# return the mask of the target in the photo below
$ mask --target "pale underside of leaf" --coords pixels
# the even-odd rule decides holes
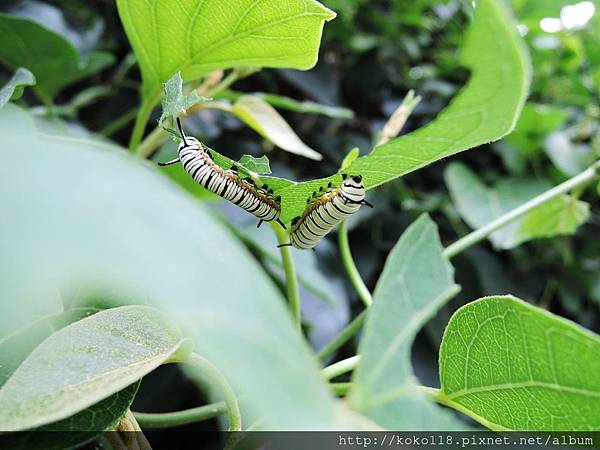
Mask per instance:
[[[183,339],[176,327],[167,320],[163,314],[152,308],[139,306],[128,306],[106,310],[70,325],[49,336],[26,358],[0,390],[0,430],[15,431],[37,427],[69,417],[132,384],[167,360],[180,348]]]

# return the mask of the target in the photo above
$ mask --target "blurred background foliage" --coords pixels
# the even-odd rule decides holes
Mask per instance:
[[[470,74],[457,65],[457,53],[472,9],[466,0],[323,0],[324,4],[339,14],[325,29],[318,65],[312,71],[264,70],[233,85],[233,92],[266,92],[353,110],[354,116],[336,118],[278,109],[303,141],[324,156],[322,163],[278,151],[232,115],[214,110],[204,110],[187,120],[188,132],[237,161],[242,154],[269,155],[273,175],[302,180],[327,176],[336,171],[349,149],[358,147],[364,155],[372,146],[377,133],[411,88],[422,98],[402,132],[406,133],[429,123],[462,86]],[[515,180],[511,194],[519,197],[518,187],[533,181],[552,186],[580,171],[600,156],[600,10],[598,3],[557,0],[513,0],[520,31],[530,51],[534,72],[531,94],[515,132],[501,141],[451,158],[469,167],[476,178],[493,192],[501,180]],[[529,241],[509,249],[495,249],[491,241],[472,249],[453,260],[462,292],[427,326],[416,341],[413,357],[416,371],[426,386],[437,384],[436,357],[443,329],[452,311],[464,302],[486,295],[511,293],[600,332],[600,203],[595,192],[589,190],[580,197],[592,205],[587,222],[572,235]],[[140,76],[112,0],[81,1],[72,0],[32,1],[4,0],[0,11],[29,18],[67,38],[85,59],[102,55],[102,63],[56,90],[53,109],[65,122],[48,122],[74,135],[90,130],[126,146],[137,105]],[[446,245],[469,231],[467,214],[452,201],[445,174],[449,161],[442,161],[371,192],[368,200],[378,206],[374,211],[364,208],[351,222],[350,244],[360,271],[370,288],[374,287],[386,257],[403,230],[422,212],[431,213]],[[339,263],[334,235],[312,252],[297,253],[305,322],[314,346],[318,349],[332,339],[361,306]],[[250,249],[269,274],[283,287],[283,276],[270,232],[257,233],[247,215],[221,202],[214,202],[214,211]],[[162,367],[143,384],[135,409],[150,411],[156,408],[158,391],[162,397],[161,410],[176,410],[198,403],[182,389],[170,393],[167,386],[181,377],[171,369]],[[182,173],[174,171],[170,176],[204,201],[213,199]],[[46,112],[47,95],[34,96],[28,89],[20,102],[34,107],[41,118]],[[174,149],[171,141],[152,158],[159,160]],[[9,79],[13,72],[5,67],[0,68],[0,85]],[[354,343],[347,344],[347,356],[354,354]]]

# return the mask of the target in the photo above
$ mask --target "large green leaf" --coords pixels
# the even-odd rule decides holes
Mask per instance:
[[[102,400],[134,383],[176,354],[182,347],[183,338],[179,330],[160,311],[144,306],[124,306],[103,311],[67,326],[49,336],[29,355],[0,389],[0,429],[6,431],[16,431],[29,429],[67,418]]]
[[[252,0],[236,0],[224,2],[220,0],[182,0],[175,2],[166,2],[139,0],[118,0],[117,4],[120,16],[141,68],[143,80],[143,98],[158,98],[161,92],[161,83],[166,82],[176,71],[181,71],[184,81],[196,79],[211,71],[241,66],[268,67],[283,67],[307,69],[315,65],[324,21],[330,20],[336,15],[315,0],[291,0],[283,2]]]
[[[24,67],[31,71],[35,76],[37,82],[33,89],[45,100],[49,101],[64,87],[96,72],[113,62],[113,56],[104,52],[94,52],[84,56],[80,56],[74,46],[62,36],[28,19],[4,14],[0,14],[0,34],[3,40],[0,50],[0,62],[13,69]]]
[[[0,436],[0,447],[4,450],[61,450],[76,448],[92,440],[102,432],[113,429],[125,414],[133,402],[139,386],[138,382],[85,409],[71,417],[25,432],[6,434]]]
[[[444,176],[454,203],[462,218],[473,228],[480,228],[514,208],[522,204],[551,187],[548,183],[529,178],[512,179],[508,178],[500,181],[492,188],[485,186],[473,171],[461,163],[452,163],[446,169]],[[490,239],[497,248],[506,249],[514,247],[525,241],[533,239],[574,233],[578,227],[589,218],[589,204],[568,195],[563,195],[546,202],[523,216],[491,234]]]
[[[525,100],[530,80],[529,60],[521,39],[517,34],[515,22],[501,0],[479,0],[477,4],[473,21],[466,34],[461,54],[460,62],[471,70],[470,80],[448,107],[428,126],[393,140],[386,144],[376,148],[369,154],[355,160],[344,172],[362,174],[367,188],[372,188],[456,153],[499,139],[513,130]],[[302,212],[311,193],[331,181],[340,181],[341,177],[337,175],[326,179],[297,184],[282,189],[277,193],[282,195],[282,220],[287,222]]]
[[[72,323],[99,311],[95,308],[75,308],[64,313],[54,314],[41,318],[29,324],[0,340],[0,355],[2,355],[0,362],[0,386],[2,386],[14,371],[35,347],[54,332]]]
[[[130,157],[124,149],[91,140],[47,135],[39,132],[30,116],[11,103],[0,111],[0,202],[8,220],[0,220],[0,283],[3,301],[0,307],[0,337],[38,316],[62,310],[62,300],[75,304],[85,297],[111,298],[121,302],[153,304],[170,313],[194,340],[196,351],[216,365],[240,396],[263,417],[262,427],[278,429],[318,429],[332,426],[333,401],[319,374],[317,364],[300,335],[295,329],[282,297],[269,278],[241,244],[198,202],[159,172],[155,165]],[[25,138],[28,144],[27,151],[22,151]],[[17,169],[27,166],[27,173]]]
[[[594,431],[600,428],[600,337],[571,322],[509,296],[483,298],[462,307],[452,317],[444,334],[440,354],[441,400],[453,407],[457,408],[492,429],[563,431]]]
[[[22,93],[24,86],[30,86],[35,85],[36,80],[32,73],[28,70],[23,68],[18,68],[10,79],[0,90],[0,108],[1,108],[12,99],[19,98]]]
[[[423,215],[409,227],[401,237],[388,258],[374,293],[374,298],[364,329],[364,334],[359,346],[360,362],[354,373],[353,384],[349,396],[351,406],[385,428],[393,430],[448,430],[462,428],[458,421],[428,400],[417,387],[418,383],[412,369],[410,353],[415,336],[433,314],[459,290],[454,281],[454,268],[444,256],[436,225],[427,215]]]

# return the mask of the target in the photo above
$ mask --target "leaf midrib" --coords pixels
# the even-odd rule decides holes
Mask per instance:
[[[540,381],[531,380],[527,381],[507,383],[492,385],[469,388],[465,388],[451,393],[444,392],[442,387],[442,392],[447,399],[452,400],[472,394],[498,391],[515,389],[519,389],[535,387],[550,389],[560,392],[564,392],[593,397],[600,398],[600,391],[596,391],[588,389],[562,385],[561,384],[544,382]]]

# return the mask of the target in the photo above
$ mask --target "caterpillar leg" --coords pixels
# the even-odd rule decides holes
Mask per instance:
[[[367,207],[374,208],[374,206],[372,204],[365,200],[364,199],[361,203],[360,201],[361,205],[369,206]]]
[[[175,159],[170,161],[164,162],[158,162],[158,165],[161,166],[166,166],[174,164],[180,162],[179,158],[177,158]]]
[[[292,247],[292,244],[290,243],[283,243],[285,244],[281,244],[277,245],[277,248],[285,247],[287,246]]]
[[[264,220],[260,219],[257,225],[257,228],[261,228],[260,227],[263,222],[263,221]]]

